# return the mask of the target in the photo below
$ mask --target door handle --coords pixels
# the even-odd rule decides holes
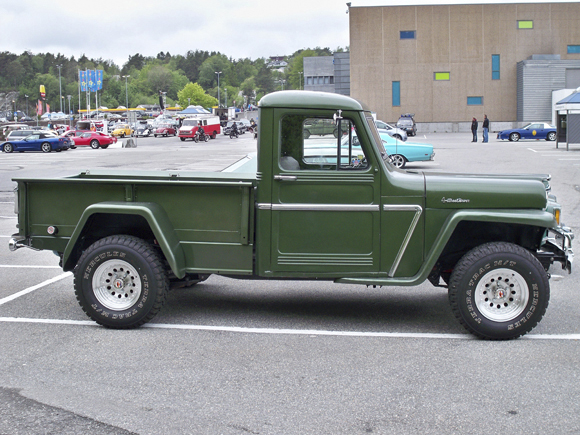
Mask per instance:
[[[289,175],[275,175],[274,178],[275,180],[286,181],[295,181],[297,180],[297,176]]]

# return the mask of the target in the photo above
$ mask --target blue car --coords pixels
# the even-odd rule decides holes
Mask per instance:
[[[535,122],[527,125],[522,128],[504,130],[497,133],[497,139],[513,141],[518,141],[521,139],[539,139],[551,141],[556,141],[557,131],[556,127],[544,122]]]
[[[41,151],[47,153],[53,151],[53,150],[58,152],[69,149],[71,145],[70,139],[67,137],[60,137],[50,133],[37,132],[21,139],[7,141],[0,145],[3,152],[8,153],[15,151],[21,152],[28,151]]]

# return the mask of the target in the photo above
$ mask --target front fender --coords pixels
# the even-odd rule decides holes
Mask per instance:
[[[459,210],[448,217],[426,257],[425,261],[415,276],[407,277],[363,278],[344,278],[336,280],[336,282],[345,283],[371,285],[379,285],[414,286],[422,283],[427,279],[453,233],[460,222],[465,221],[493,222],[534,226],[545,228],[556,228],[557,224],[554,215],[546,211],[540,210]]]
[[[172,224],[165,210],[156,203],[118,202],[101,202],[90,206],[85,209],[63,253],[63,269],[66,271],[72,270],[76,263],[72,254],[79,243],[82,232],[90,218],[96,214],[138,215],[142,217],[146,220],[171,268],[175,275],[179,278],[185,277],[185,255],[180,244]]]

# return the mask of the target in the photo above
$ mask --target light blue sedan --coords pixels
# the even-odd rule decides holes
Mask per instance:
[[[393,165],[399,168],[404,168],[407,162],[428,161],[434,160],[435,153],[431,144],[412,143],[408,142],[402,142],[392,137],[387,133],[380,132],[379,134],[383,142],[384,147],[389,155]]]

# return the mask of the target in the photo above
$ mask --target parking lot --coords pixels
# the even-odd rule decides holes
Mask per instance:
[[[426,283],[418,287],[371,288],[322,282],[250,281],[213,276],[193,288],[170,292],[166,306],[152,322],[134,331],[109,330],[89,321],[75,299],[72,274],[62,272],[55,254],[22,249],[10,253],[7,246],[10,235],[16,231],[11,178],[39,175],[65,175],[91,168],[218,171],[256,150],[256,142],[248,133],[237,139],[221,136],[206,143],[181,142],[178,137],[137,139],[137,148],[78,149],[57,153],[0,154],[0,242],[6,246],[0,250],[0,365],[0,434],[184,434],[347,434],[368,433],[389,434],[580,433],[580,311],[580,282],[577,263],[571,276],[556,267],[552,269],[550,306],[542,322],[528,335],[515,341],[495,342],[476,340],[461,327],[449,309],[446,290]],[[406,165],[408,170],[490,173],[552,173],[552,188],[563,208],[563,221],[580,235],[580,145],[567,150],[547,141],[500,142],[490,133],[490,143],[471,143],[471,133],[423,134],[408,141],[434,144],[435,161]]]

